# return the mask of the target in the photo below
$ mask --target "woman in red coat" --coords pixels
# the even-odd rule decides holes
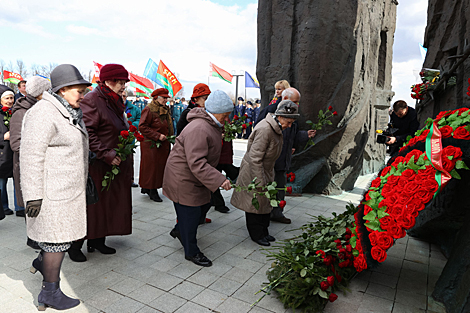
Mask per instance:
[[[125,88],[125,84],[128,80],[128,71],[120,64],[107,64],[101,68],[98,86],[84,97],[81,103],[83,117],[89,136],[89,150],[96,154],[96,159],[90,162],[89,172],[98,190],[99,200],[96,204],[87,206],[87,240],[88,252],[92,252],[96,249],[104,254],[114,254],[116,250],[105,245],[105,237],[112,235],[127,235],[132,233],[132,208],[131,185],[133,170],[133,159],[129,156],[124,162],[117,155],[115,149],[118,145],[120,132],[129,128],[128,123],[124,115],[125,107],[121,96]],[[104,174],[111,170],[113,164],[119,166],[120,172],[111,183],[109,190],[101,190],[101,184]],[[83,240],[73,243],[68,252],[72,261],[83,262],[87,260],[81,250]]]
[[[141,158],[139,183],[142,189],[141,192],[149,195],[151,199],[157,202],[162,202],[157,189],[162,188],[164,170],[166,165],[167,159],[170,152],[170,144],[167,140],[167,136],[172,136],[174,132],[172,120],[170,113],[170,109],[166,105],[167,100],[170,96],[166,88],[158,88],[151,95],[153,98],[152,102],[145,107],[142,111],[141,117],[139,125],[139,129],[145,139],[141,144]],[[157,148],[154,144],[159,141],[162,144]]]

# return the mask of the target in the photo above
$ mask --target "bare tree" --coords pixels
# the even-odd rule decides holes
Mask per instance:
[[[41,66],[36,64],[32,64],[30,69],[31,75],[35,76],[36,75],[42,75],[42,68]]]
[[[18,59],[16,62],[16,67],[17,73],[21,75],[23,78],[24,79],[28,74],[28,72],[25,64],[22,60]]]

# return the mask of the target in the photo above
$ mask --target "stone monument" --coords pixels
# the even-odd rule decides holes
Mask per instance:
[[[391,90],[392,50],[396,19],[396,0],[363,1],[355,0],[301,0],[260,0],[258,8],[258,51],[257,76],[261,84],[262,107],[267,106],[274,94],[275,81],[285,79],[303,95],[300,104],[301,117],[299,121],[301,129],[308,129],[307,120],[316,121],[319,110],[332,106],[339,114],[332,119],[333,125],[321,130],[315,138],[316,145],[306,148],[296,147],[291,170],[297,174],[293,188],[294,192],[336,193],[352,189],[359,174],[376,172],[384,164],[385,146],[375,143],[375,131],[386,127],[391,99],[394,94]]]

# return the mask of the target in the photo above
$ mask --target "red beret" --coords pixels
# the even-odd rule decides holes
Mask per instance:
[[[209,95],[211,92],[208,85],[207,85],[203,83],[199,83],[194,87],[192,96],[190,97],[192,98],[201,97],[199,96]]]
[[[170,98],[170,96],[167,89],[163,88],[159,88],[159,89],[154,90],[151,95],[154,99],[155,98],[159,96],[166,98]]]
[[[101,82],[103,82],[107,80],[124,80],[129,81],[129,74],[128,72],[122,65],[118,64],[106,64],[101,68],[99,78]]]

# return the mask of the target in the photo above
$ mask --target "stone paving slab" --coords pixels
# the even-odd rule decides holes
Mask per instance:
[[[128,312],[149,313],[160,312],[195,313],[202,312],[241,313],[245,312],[256,313],[293,312],[284,308],[281,302],[272,295],[266,297],[256,305],[251,306],[261,295],[253,295],[267,280],[265,274],[271,263],[259,246],[250,240],[246,229],[244,213],[229,204],[231,192],[222,192],[230,211],[225,215],[211,209],[208,215],[212,223],[199,226],[198,243],[204,253],[213,260],[214,265],[209,268],[199,267],[184,259],[184,253],[179,241],[168,235],[175,222],[173,202],[162,196],[163,203],[156,203],[140,193],[140,188],[133,188],[133,234],[128,236],[109,237],[106,243],[117,249],[116,255],[103,255],[98,252],[86,254],[89,261],[82,263],[74,263],[66,255],[61,274],[61,286],[67,294],[81,299],[83,304],[66,312]],[[406,237],[399,240],[390,250],[388,259],[376,269],[364,271],[353,280],[350,286],[351,293],[344,295],[340,293],[337,301],[326,306],[325,312],[345,313],[384,312],[445,312],[444,307],[430,297],[433,287],[446,261],[436,246],[411,238]],[[0,224],[0,311],[18,313],[36,312],[37,296],[40,290],[41,274],[32,275],[28,270],[37,252],[27,247],[24,219],[14,216],[7,216]],[[294,221],[289,225],[271,223],[270,233],[279,240],[291,238],[296,232],[286,232],[298,228],[311,218],[307,214],[328,216],[333,212],[339,212],[349,202],[358,204],[366,187],[373,176],[369,175],[358,178],[355,189],[337,196],[308,195],[287,198],[286,215]],[[246,141],[236,140],[234,146],[234,162],[239,164],[246,148]],[[13,204],[12,181],[8,184],[10,200]],[[139,153],[136,154],[136,181],[138,176]],[[56,312],[48,307],[47,312]]]

